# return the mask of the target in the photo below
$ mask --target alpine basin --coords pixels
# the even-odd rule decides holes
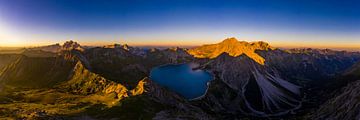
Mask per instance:
[[[194,70],[194,65],[192,64],[179,64],[175,65],[171,64],[172,65],[165,65],[153,68],[150,75],[150,78],[161,86],[165,87],[183,96],[184,98],[189,99],[194,99],[203,96],[206,92],[208,87],[207,83],[213,78],[211,74],[203,70],[198,69]]]

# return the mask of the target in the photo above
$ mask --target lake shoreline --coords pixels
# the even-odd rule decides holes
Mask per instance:
[[[201,70],[205,73],[209,75],[210,78],[211,79],[206,82],[206,88],[204,94],[203,94],[199,96],[194,98],[190,98],[190,99],[185,97],[184,95],[180,94],[180,93],[173,90],[172,91],[181,96],[185,99],[189,101],[194,101],[199,100],[205,97],[210,87],[211,80],[212,82],[215,78],[214,74],[210,71],[208,70],[198,69],[194,70],[194,68],[196,68],[200,66],[200,64],[199,63],[195,63],[193,62],[189,63],[183,62],[185,63],[171,63],[160,65],[156,67],[152,68],[152,70],[150,72],[150,77],[149,75],[150,80],[151,80],[157,83],[157,82],[153,80],[153,75],[154,69],[167,66],[173,66],[184,65],[188,65],[192,71]]]

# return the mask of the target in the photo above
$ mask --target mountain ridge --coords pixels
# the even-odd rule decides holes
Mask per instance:
[[[274,50],[275,48],[270,46],[268,43],[262,41],[256,42],[251,42],[239,41],[235,38],[228,38],[217,44],[211,44],[205,45],[195,48],[188,50],[188,53],[192,55],[197,58],[207,58],[211,59],[215,58],[223,53],[227,53],[231,56],[236,57],[240,55],[244,54],[248,56],[258,63],[263,65],[265,64],[265,60],[263,57],[256,53],[257,50],[263,50],[267,51],[270,50]]]
[[[191,49],[178,48],[158,49],[147,49],[117,44],[100,47],[83,47],[75,41],[69,41],[54,53],[50,51],[55,49],[43,49],[48,51],[44,51],[40,49],[29,49],[22,53],[21,58],[6,67],[0,77],[0,82],[5,83],[13,82],[22,84],[43,83],[50,81],[49,86],[25,89],[24,91],[16,91],[25,94],[9,93],[19,96],[0,96],[1,103],[17,106],[22,106],[17,103],[37,105],[37,109],[44,107],[42,102],[58,105],[65,103],[76,103],[72,107],[80,108],[81,113],[98,119],[127,118],[129,114],[134,119],[138,118],[137,114],[147,114],[148,119],[232,119],[253,118],[264,119],[268,117],[275,118],[282,118],[286,116],[298,116],[303,117],[303,113],[296,113],[315,107],[307,105],[309,100],[305,96],[315,97],[323,92],[311,85],[314,81],[321,84],[328,82],[323,79],[330,79],[354,65],[355,72],[358,67],[355,63],[360,60],[360,54],[340,51],[310,49],[294,50],[287,51],[274,48],[265,42],[249,42],[239,41],[234,38],[229,38],[218,44],[206,45]],[[192,63],[199,64],[200,68],[209,72],[216,78],[208,83],[209,88],[205,95],[199,99],[188,101],[179,94],[159,85],[148,77],[152,68],[162,65],[171,64],[183,64]],[[8,111],[15,111],[19,109],[0,105],[0,117],[2,113],[1,109],[5,108]],[[48,112],[54,109],[46,108],[46,114],[58,116],[68,115],[68,112],[58,115]],[[191,50],[197,52],[199,56],[206,56],[202,58],[190,54]],[[68,111],[70,107],[66,106],[60,109]],[[49,48],[59,48],[59,43],[55,46]],[[59,99],[52,96],[63,95]],[[30,108],[20,107],[27,110],[34,111]],[[78,107],[76,100],[81,102]],[[209,51],[215,54],[205,54]],[[107,110],[106,115],[100,115]],[[66,76],[66,78],[61,78],[57,76]],[[10,99],[15,99],[13,104]],[[15,100],[29,99],[24,101]],[[124,110],[122,106],[127,106]],[[115,116],[105,116],[110,114]],[[70,65],[66,67],[65,63]],[[7,61],[4,65],[9,64]]]

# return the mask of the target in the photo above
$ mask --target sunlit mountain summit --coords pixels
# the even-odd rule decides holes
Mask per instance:
[[[241,55],[244,54],[256,61],[256,62],[260,64],[264,64],[265,63],[265,59],[256,53],[254,52],[257,50],[272,50],[276,48],[271,47],[268,43],[260,41],[258,42],[251,42],[251,43],[244,41],[239,41],[235,38],[228,38],[226,39],[220,43],[216,44],[205,45],[194,49],[190,49],[188,52],[195,57],[200,58],[208,58],[212,59],[217,57],[223,53],[227,53],[231,56],[236,57]]]

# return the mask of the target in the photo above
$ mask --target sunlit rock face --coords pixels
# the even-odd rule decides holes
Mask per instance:
[[[265,59],[256,53],[254,52],[257,50],[268,50],[275,49],[272,47],[267,43],[261,41],[259,42],[251,42],[239,41],[235,38],[228,38],[221,42],[222,43],[206,45],[192,49],[188,50],[188,53],[192,55],[197,58],[211,58],[209,59],[215,58],[222,54],[222,53],[226,53],[230,55],[231,56],[236,57],[241,55],[244,54],[248,56],[255,61],[260,64],[265,64]]]

